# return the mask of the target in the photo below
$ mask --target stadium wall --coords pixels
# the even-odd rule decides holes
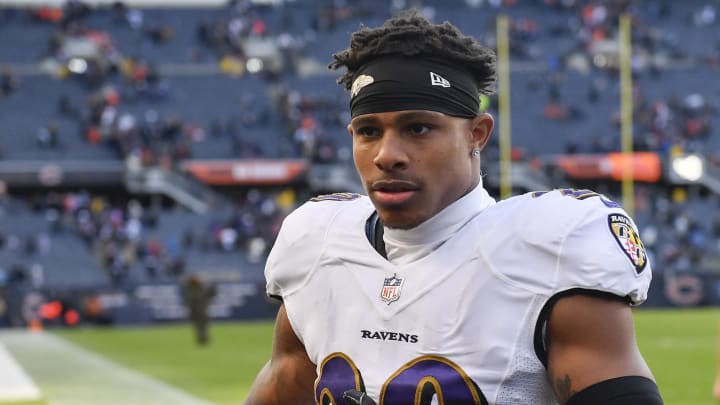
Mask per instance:
[[[45,326],[72,326],[82,324],[121,325],[134,325],[183,321],[188,319],[188,313],[182,297],[182,285],[175,283],[159,283],[155,284],[139,284],[122,288],[103,286],[46,290],[17,286],[13,288],[6,288],[4,296],[7,308],[5,320],[0,317],[0,326],[27,326],[39,321]],[[209,318],[216,320],[240,320],[273,318],[276,314],[279,304],[266,296],[264,282],[220,282],[215,284],[217,292],[208,310]]]
[[[6,319],[0,318],[0,326],[24,326],[40,320],[44,326],[67,326],[73,324],[136,325],[184,321],[188,319],[186,307],[182,299],[182,285],[177,283],[144,283],[120,288],[107,286],[87,286],[76,288],[38,290],[27,287],[6,288],[4,297],[7,305]],[[720,274],[674,273],[659,273],[654,276],[648,298],[641,308],[658,308],[720,306]],[[261,281],[224,281],[215,283],[218,292],[208,311],[210,318],[214,320],[272,319],[276,314],[279,303],[265,296],[265,284]]]

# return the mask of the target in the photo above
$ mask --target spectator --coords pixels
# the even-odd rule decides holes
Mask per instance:
[[[215,285],[206,285],[197,275],[191,275],[186,282],[183,291],[183,298],[188,310],[189,317],[192,323],[195,336],[195,341],[198,346],[204,346],[208,344],[210,340],[208,330],[209,323],[208,308],[217,293]]]
[[[36,135],[36,142],[37,146],[43,149],[50,149],[55,148],[58,144],[58,130],[57,125],[51,124],[39,128]]]
[[[10,68],[5,67],[0,70],[0,99],[13,93],[17,91],[20,87],[20,81],[18,77],[14,74]]]

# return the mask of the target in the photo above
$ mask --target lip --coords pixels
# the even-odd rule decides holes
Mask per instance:
[[[397,205],[402,204],[406,202],[411,198],[412,198],[416,191],[399,191],[395,192],[381,191],[378,190],[373,192],[376,202],[385,205]]]
[[[405,203],[410,199],[418,192],[419,188],[414,182],[403,180],[380,180],[372,183],[371,189],[376,202],[385,205],[397,205]]]

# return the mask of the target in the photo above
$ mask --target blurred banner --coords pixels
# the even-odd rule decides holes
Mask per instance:
[[[653,152],[634,152],[628,157],[621,153],[593,154],[561,155],[549,160],[546,164],[554,165],[561,169],[570,179],[579,180],[590,180],[611,179],[617,181],[622,179],[625,168],[629,165],[634,180],[644,182],[658,182],[662,174],[662,165],[660,156]]]
[[[20,161],[14,160],[12,161],[0,161],[0,180],[12,187],[34,187],[73,186],[115,186],[124,184],[125,166],[122,161],[96,161],[68,160],[64,161],[26,160]]]
[[[305,160],[299,159],[249,159],[247,160],[189,160],[181,163],[181,169],[206,184],[213,185],[264,185],[287,184],[299,179],[306,171],[308,166]]]
[[[228,4],[228,0],[125,0],[121,2],[129,7],[150,8],[179,8],[188,7],[192,8],[199,7],[205,8],[216,7],[223,7]],[[0,6],[11,7],[62,7],[66,5],[67,0],[0,0]],[[93,7],[100,6],[110,6],[119,2],[116,0],[83,0],[83,3]]]
[[[720,305],[720,274],[710,273],[680,272],[668,273],[654,273],[652,282],[647,301],[642,307],[687,307],[716,306]]]

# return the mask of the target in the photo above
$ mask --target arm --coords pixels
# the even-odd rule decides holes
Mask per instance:
[[[317,376],[315,365],[308,357],[304,347],[295,334],[289,322],[284,305],[279,309],[276,321],[272,353],[270,361],[263,367],[252,386],[248,397],[242,404],[247,405],[315,404],[314,395],[314,383]]]
[[[602,398],[593,404],[663,404],[658,393],[651,391],[656,389],[651,373],[640,353],[635,340],[632,311],[628,304],[615,298],[577,294],[560,298],[552,309],[548,324],[548,368],[552,386],[560,404],[575,404],[575,400],[568,402],[573,396],[582,391],[586,395],[589,387],[618,377],[639,376],[647,379],[640,379],[643,385],[641,389],[635,385],[628,387],[628,379],[614,381],[613,391],[621,392],[620,399]],[[607,385],[600,391],[608,392]],[[584,396],[582,403],[589,403]],[[630,381],[637,383],[637,378]]]

